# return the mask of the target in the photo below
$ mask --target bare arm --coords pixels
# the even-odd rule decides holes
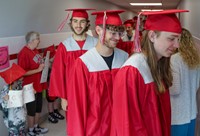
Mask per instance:
[[[35,74],[41,72],[43,70],[45,65],[44,64],[40,64],[38,68],[36,69],[30,70],[25,73],[24,76],[27,76]]]

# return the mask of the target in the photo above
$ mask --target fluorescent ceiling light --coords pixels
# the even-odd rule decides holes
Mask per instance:
[[[142,12],[147,11],[163,11],[163,9],[141,9],[141,11],[144,11]]]
[[[130,3],[130,5],[135,6],[162,6],[162,3]]]

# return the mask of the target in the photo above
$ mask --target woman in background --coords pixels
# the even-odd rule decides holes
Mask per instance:
[[[197,115],[197,110],[196,93],[200,86],[200,56],[198,51],[193,40],[193,38],[191,34],[188,30],[183,28],[180,43],[180,47],[178,48],[178,52],[171,57],[171,63],[173,79],[173,83],[170,89],[171,110],[172,114],[171,127],[171,136],[194,136],[195,130],[195,123]]]

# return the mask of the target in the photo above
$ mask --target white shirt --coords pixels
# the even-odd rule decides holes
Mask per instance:
[[[169,88],[170,90],[171,107],[172,117],[171,124],[174,125],[180,125],[188,123],[190,123],[190,121],[196,118],[197,114],[197,113],[196,92],[200,86],[200,69],[189,69],[185,62],[183,60],[179,53],[175,53],[177,54],[172,55],[171,59],[171,63],[173,78],[173,83],[172,87]]]

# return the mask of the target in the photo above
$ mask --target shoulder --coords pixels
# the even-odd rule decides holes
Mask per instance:
[[[182,57],[181,57],[180,53],[176,53],[172,55],[170,59],[172,61],[181,60]]]
[[[92,40],[92,41],[97,42],[98,40],[98,39],[92,36],[88,35],[87,34],[87,39]]]
[[[114,50],[117,55],[123,56],[128,58],[128,56],[129,54],[123,50],[119,49],[120,48],[115,48]]]
[[[29,50],[26,46],[26,44],[20,51],[18,54],[18,57],[23,56],[27,54],[29,54]]]
[[[147,62],[146,58],[147,59],[145,55],[141,53],[137,53],[133,54],[124,64],[123,67],[124,67],[128,66],[133,67],[138,70],[141,75],[143,78],[145,83],[149,83],[153,81],[153,77],[152,77],[150,69],[147,63]]]
[[[128,58],[129,54],[126,52],[120,49],[116,48],[114,50],[114,61],[116,59],[120,61],[122,63],[124,63]],[[122,65],[124,64],[120,64],[120,68]]]
[[[97,54],[98,55],[95,47],[92,48],[82,55],[80,57],[81,60],[86,61],[92,61],[95,57],[96,59]]]
[[[140,67],[147,64],[146,59],[146,57],[141,53],[136,53],[132,55],[131,55],[127,61],[125,62],[124,66],[129,65],[133,66],[137,68],[141,68]]]
[[[173,65],[182,65],[183,64],[183,60],[180,54],[181,53],[175,53],[177,54],[173,54],[170,59],[170,63]]]
[[[62,45],[66,46],[67,45],[71,43],[74,39],[73,39],[72,35],[70,36],[62,42]]]

